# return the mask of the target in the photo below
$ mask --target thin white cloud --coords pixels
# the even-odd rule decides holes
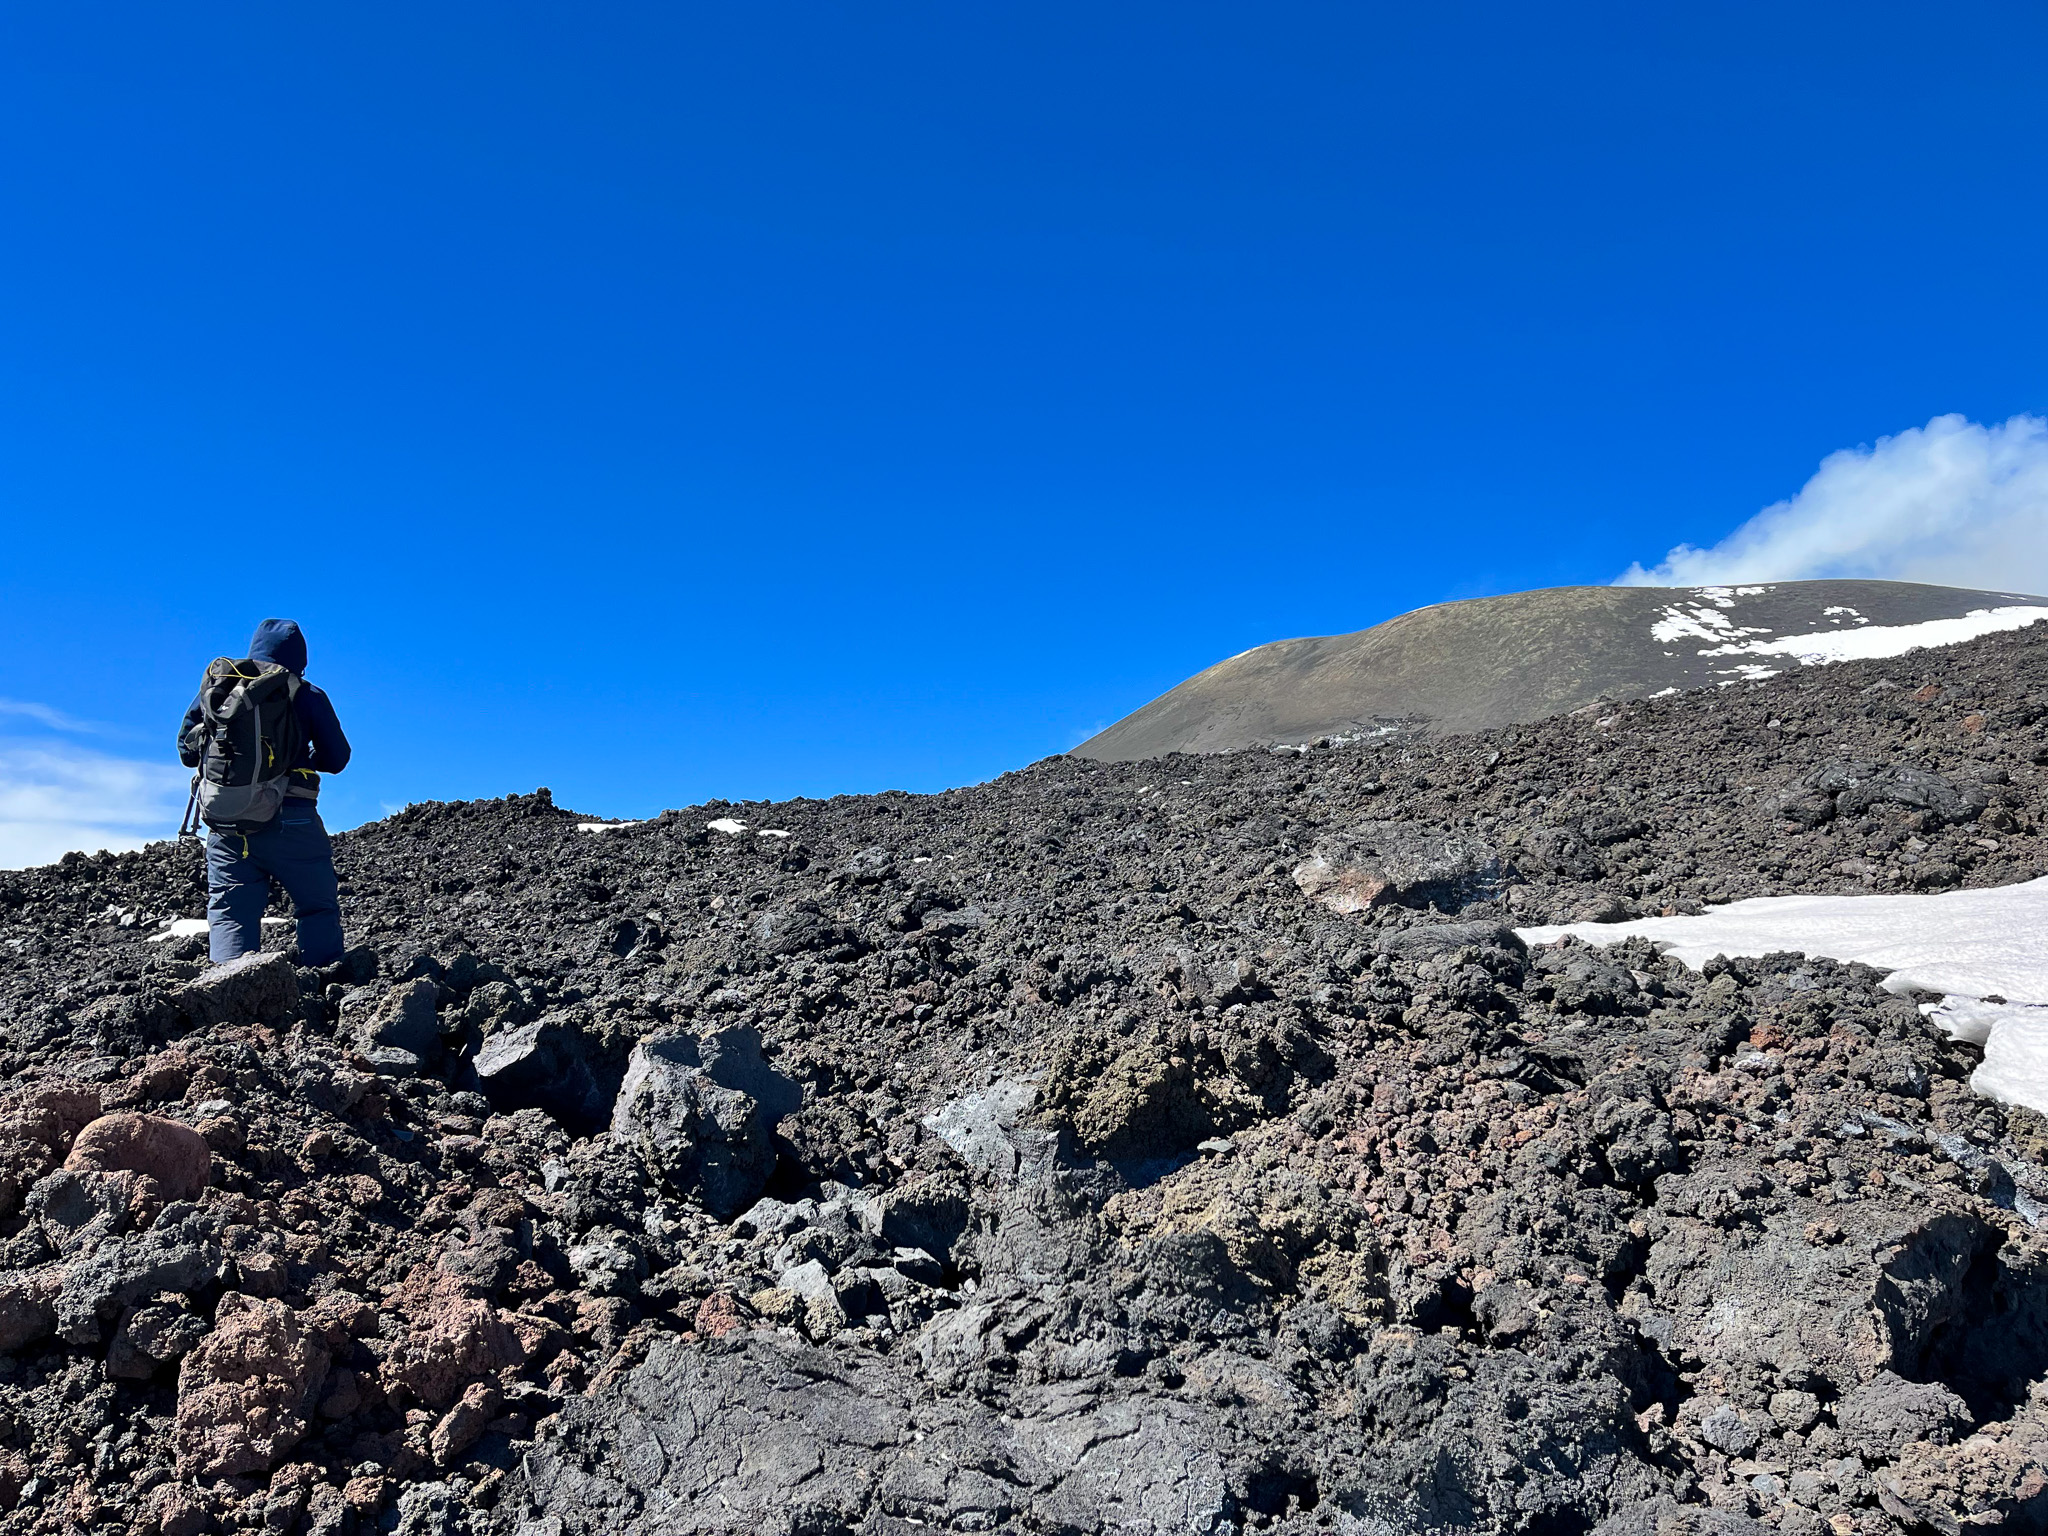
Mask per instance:
[[[0,698],[0,715],[12,715],[29,719],[52,729],[73,733],[104,734],[107,728],[93,722],[79,720],[42,703]]]
[[[1952,413],[1866,446],[1831,453],[1796,496],[1768,507],[1709,550],[1678,545],[1652,570],[1633,564],[1617,585],[1697,586],[1837,577],[1890,579],[2039,595],[2048,594],[2048,419],[2026,414],[1986,427]]]
[[[68,851],[128,850],[174,835],[189,786],[189,774],[173,765],[113,757],[66,742],[0,739],[0,869],[52,863]]]

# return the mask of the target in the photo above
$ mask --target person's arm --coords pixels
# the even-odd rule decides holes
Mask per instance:
[[[307,684],[300,691],[297,702],[301,721],[313,750],[311,768],[320,773],[338,773],[347,766],[351,756],[351,747],[340,726],[331,702],[322,690]]]
[[[194,768],[199,767],[203,742],[203,715],[199,697],[196,696],[182,719],[178,739],[178,749],[180,761],[185,767]]]

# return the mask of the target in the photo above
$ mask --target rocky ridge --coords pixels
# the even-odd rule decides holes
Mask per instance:
[[[2048,872],[2048,625],[1949,649],[1587,711],[1477,736],[1114,764],[1057,758],[970,790],[694,808],[633,825],[579,822],[546,795],[416,808],[336,840],[353,951],[324,973],[277,953],[209,969],[200,939],[153,939],[165,919],[204,911],[197,850],[170,844],[0,877],[0,1530],[105,1532],[1076,1531],[1874,1532],[2048,1527],[2048,1122],[1969,1093],[1975,1048],[1949,1042],[1871,969],[1783,955],[1686,970],[1645,945],[1526,949],[1513,924],[1637,915],[1756,894],[1996,885]]]

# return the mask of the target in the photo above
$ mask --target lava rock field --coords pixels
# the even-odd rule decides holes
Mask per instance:
[[[593,824],[535,795],[418,807],[336,839],[351,952],[327,971],[296,968],[281,924],[268,953],[215,969],[166,920],[204,915],[199,850],[174,842],[0,877],[0,1531],[643,1536],[674,1532],[1491,1532],[1806,1536],[2048,1529],[2048,1120],[1971,1093],[1977,1048],[1951,1042],[1873,969],[1787,954],[1684,968],[1649,945],[1524,947],[1514,926],[1647,915],[1760,894],[1991,886],[2048,875],[2048,625],[1947,649],[1610,706],[1477,735],[1109,763],[1059,757],[970,789],[674,810],[645,823]]]

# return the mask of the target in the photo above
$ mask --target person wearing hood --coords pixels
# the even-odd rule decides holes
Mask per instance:
[[[261,948],[261,923],[273,878],[289,894],[296,912],[299,963],[313,968],[338,962],[345,950],[330,839],[316,809],[322,774],[342,771],[352,753],[329,698],[319,687],[301,680],[292,702],[304,743],[288,765],[290,785],[274,823],[246,835],[210,831],[207,840],[209,956],[217,964]],[[249,660],[279,665],[302,679],[307,658],[306,641],[294,620],[266,619],[257,628],[249,646]],[[181,761],[196,768],[203,738],[203,710],[197,697],[183,718],[179,740]]]

